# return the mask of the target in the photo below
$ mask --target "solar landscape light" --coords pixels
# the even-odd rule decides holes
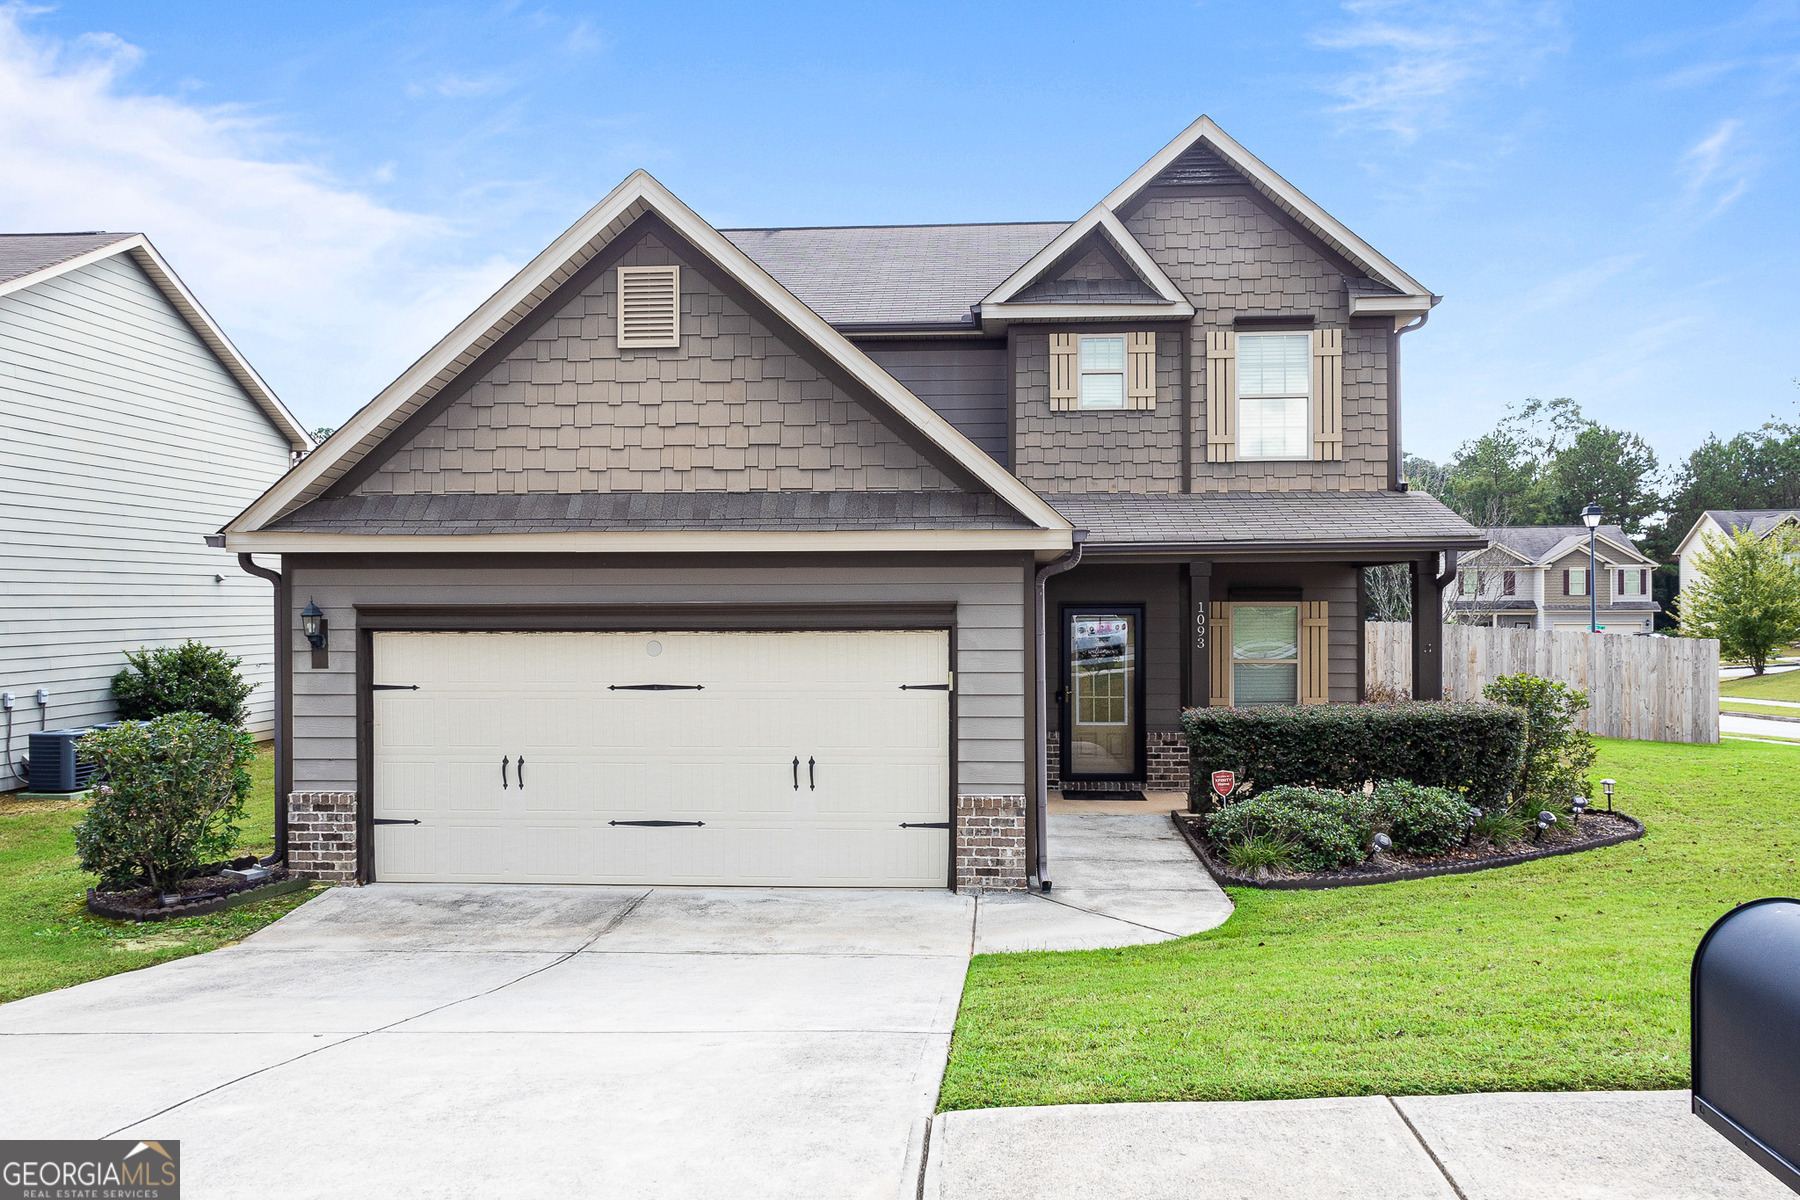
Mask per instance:
[[[1537,831],[1534,835],[1534,840],[1541,840],[1543,833],[1557,822],[1556,814],[1548,810],[1542,810],[1538,815],[1536,826]]]
[[[1571,799],[1571,806],[1573,817],[1573,822],[1577,827],[1580,819],[1590,802],[1586,796],[1576,795]]]
[[[1392,846],[1391,838],[1387,834],[1377,832],[1374,836],[1372,843],[1372,850],[1377,853],[1388,851]]]
[[[1607,810],[1609,814],[1612,812],[1612,799],[1614,791],[1617,782],[1609,777],[1601,781],[1601,785],[1607,801]]]

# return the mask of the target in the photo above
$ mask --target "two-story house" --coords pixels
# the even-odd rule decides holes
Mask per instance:
[[[1440,690],[1439,601],[1459,551],[1485,546],[1481,533],[1400,481],[1399,346],[1438,298],[1203,117],[1073,223],[717,231],[645,173],[630,177],[221,533],[230,550],[280,556],[287,744],[279,786],[292,796],[296,864],[357,879],[1015,888],[1047,877],[1043,800],[1048,786],[1185,786],[1182,706],[1356,702],[1362,691],[1361,567],[1406,562],[1416,578],[1418,695]]]
[[[1756,510],[1705,510],[1677,546],[1678,590],[1685,589],[1694,576],[1698,559],[1708,554],[1716,541],[1747,530],[1759,539],[1766,538],[1778,530],[1800,530],[1800,509],[1760,509]]]
[[[1588,529],[1578,526],[1493,527],[1483,530],[1490,544],[1487,550],[1462,558],[1449,606],[1457,623],[1486,626],[1585,631],[1594,618],[1602,632],[1634,634],[1651,632],[1660,605],[1653,599],[1651,575],[1657,564],[1641,552],[1622,527],[1602,525],[1595,530],[1593,560],[1590,564]]]

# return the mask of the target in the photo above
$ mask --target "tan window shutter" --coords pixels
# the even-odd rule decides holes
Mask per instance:
[[[1052,411],[1072,411],[1078,407],[1079,387],[1078,339],[1076,334],[1054,333],[1050,335],[1050,407]]]
[[[1135,410],[1153,410],[1156,406],[1156,334],[1152,332],[1135,332],[1126,334],[1127,348],[1127,408]]]
[[[679,347],[679,268],[675,266],[620,267],[617,271],[619,297],[617,343],[621,349]]]
[[[1304,705],[1326,704],[1329,699],[1329,635],[1327,602],[1302,602],[1301,608],[1300,673],[1300,702]]]
[[[1342,329],[1320,328],[1313,331],[1314,393],[1314,459],[1322,461],[1338,461],[1343,459],[1342,408]]]
[[[1214,330],[1207,333],[1207,374],[1206,387],[1207,439],[1207,461],[1211,463],[1236,461],[1236,398],[1235,333],[1231,330]]]
[[[1209,706],[1229,706],[1232,701],[1232,658],[1231,608],[1228,602],[1211,602],[1209,606],[1210,672]]]

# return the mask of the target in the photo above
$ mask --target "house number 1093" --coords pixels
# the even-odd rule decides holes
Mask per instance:
[[[1196,603],[1195,608],[1195,617],[1194,621],[1195,635],[1195,648],[1201,650],[1207,649],[1207,631],[1208,633],[1206,606],[1202,603]]]

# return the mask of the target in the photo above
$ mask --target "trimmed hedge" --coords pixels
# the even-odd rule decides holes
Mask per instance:
[[[1200,812],[1209,811],[1210,772],[1230,768],[1253,793],[1283,786],[1317,787],[1359,792],[1365,781],[1399,779],[1461,792],[1473,803],[1487,807],[1506,804],[1520,773],[1525,749],[1525,718],[1518,710],[1497,704],[1465,702],[1408,702],[1393,704],[1197,708],[1184,711],[1182,719],[1191,755],[1191,789]]]

